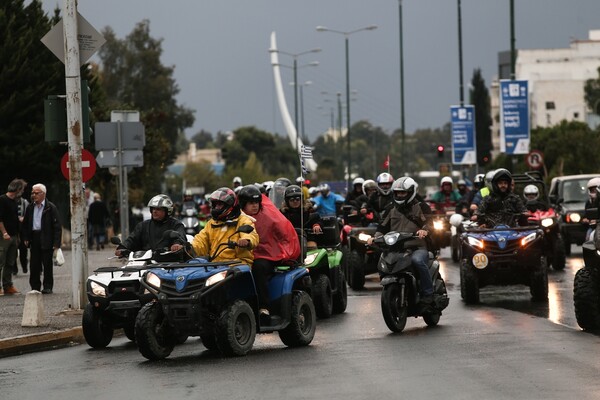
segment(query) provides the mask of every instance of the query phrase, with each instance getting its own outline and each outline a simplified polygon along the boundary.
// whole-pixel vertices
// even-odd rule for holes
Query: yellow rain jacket
[[[259,244],[259,237],[256,229],[250,233],[240,233],[234,234],[239,227],[243,225],[250,225],[254,227],[254,219],[242,213],[237,219],[225,222],[212,220],[208,221],[206,225],[194,238],[192,242],[192,247],[196,255],[201,256],[212,256],[215,252],[220,243],[226,243],[229,239],[236,242],[240,239],[246,239],[250,241],[250,246],[245,248],[236,247],[231,249],[224,245],[219,248],[219,251],[223,250],[213,261],[225,261],[238,260],[252,267],[254,256],[252,250]]]

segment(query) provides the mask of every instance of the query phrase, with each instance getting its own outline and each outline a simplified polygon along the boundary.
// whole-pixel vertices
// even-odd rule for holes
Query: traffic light
[[[442,158],[444,157],[444,153],[445,147],[443,145],[439,145],[438,144],[437,149],[438,158]]]
[[[87,80],[81,80],[81,96],[82,118],[82,123],[83,139],[84,143],[89,143],[93,130],[90,123],[90,118],[91,112],[89,96],[91,91]]]

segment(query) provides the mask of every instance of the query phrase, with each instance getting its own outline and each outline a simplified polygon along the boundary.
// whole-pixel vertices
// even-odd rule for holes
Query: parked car
[[[592,178],[600,176],[600,173],[595,174],[570,175],[552,178],[548,197],[551,204],[558,214],[558,222],[565,247],[565,254],[569,256],[571,244],[575,244],[581,246],[585,241],[585,235],[589,225],[582,223],[585,213],[585,204],[588,198],[587,187],[587,182]]]

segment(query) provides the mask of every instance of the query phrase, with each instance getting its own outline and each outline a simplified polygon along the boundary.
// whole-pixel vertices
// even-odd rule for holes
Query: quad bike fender
[[[290,296],[292,292],[297,286],[302,287],[311,284],[309,272],[306,268],[298,268],[287,271],[277,273],[269,280],[269,293],[271,301],[276,301],[281,297],[286,295]]]
[[[343,255],[341,251],[334,249],[332,249],[327,251],[327,255],[329,264],[329,268],[332,268],[340,266],[342,259]]]

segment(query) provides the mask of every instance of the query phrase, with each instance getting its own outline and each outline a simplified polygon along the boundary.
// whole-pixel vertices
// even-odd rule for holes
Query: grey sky
[[[345,99],[345,56],[343,35],[314,30],[319,24],[340,31],[350,31],[373,24],[378,26],[377,30],[356,33],[350,36],[350,85],[357,93],[351,105],[351,122],[366,119],[390,132],[400,126],[400,113],[398,0],[163,0],[80,0],[78,10],[98,31],[109,25],[122,39],[143,19],[150,19],[150,32],[153,37],[163,39],[163,65],[175,65],[175,78],[181,90],[178,99],[180,104],[195,110],[196,123],[186,133],[189,137],[202,129],[212,132],[232,130],[242,125],[252,125],[271,132],[285,132],[276,105],[272,70],[268,53],[270,33],[276,31],[278,48],[289,53],[298,53],[317,47],[323,52],[298,57],[298,66],[319,60],[319,67],[298,68],[298,82],[313,81],[312,85],[303,88],[306,133],[312,140],[330,126],[330,103],[324,102],[326,98],[335,100],[335,92],[342,92]],[[438,127],[449,121],[449,105],[459,104],[457,0],[403,0],[404,61],[406,128],[409,133],[419,128]],[[570,39],[587,39],[589,29],[600,29],[600,0],[515,0],[516,48],[568,48]],[[468,102],[468,87],[474,68],[481,68],[488,86],[497,71],[497,52],[510,49],[509,0],[462,0],[463,66],[466,98]],[[294,114],[293,87],[286,84],[293,81],[292,69],[282,68],[282,75],[290,112]],[[61,0],[43,0],[44,8],[49,14]],[[292,66],[292,58],[281,54],[279,62]]]

